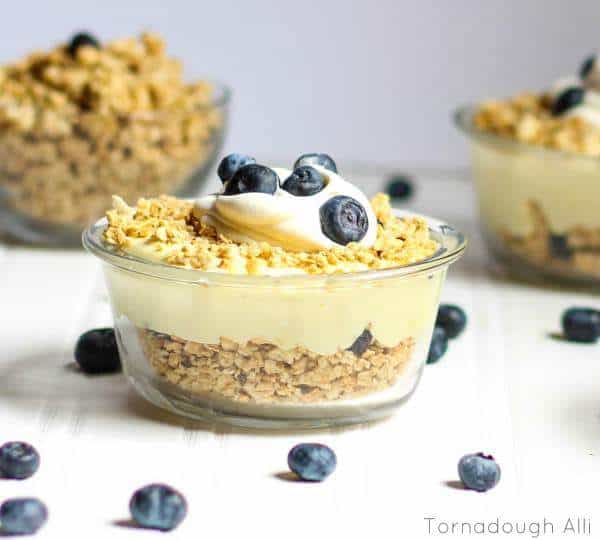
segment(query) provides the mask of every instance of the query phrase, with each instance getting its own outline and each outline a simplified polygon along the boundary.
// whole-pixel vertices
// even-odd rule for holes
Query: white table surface
[[[21,482],[0,480],[0,497],[39,495],[49,506],[50,519],[38,538],[158,538],[161,533],[134,530],[119,522],[128,518],[128,499],[135,488],[157,480],[171,484],[187,495],[190,515],[169,537],[178,538],[379,538],[408,539],[469,537],[435,528],[440,522],[493,520],[538,522],[545,519],[553,524],[555,537],[586,537],[582,534],[561,535],[568,517],[591,518],[592,537],[600,538],[600,347],[565,343],[548,338],[548,333],[557,330],[562,309],[579,304],[600,307],[600,298],[585,293],[534,287],[508,281],[492,269],[475,226],[472,189],[462,174],[422,170],[412,208],[447,220],[468,233],[472,242],[464,259],[451,269],[442,300],[463,305],[469,317],[468,328],[437,365],[428,366],[416,395],[389,420],[370,425],[308,433],[261,433],[193,423],[162,412],[135,395],[121,375],[89,378],[74,369],[72,353],[76,338],[87,329],[112,323],[97,261],[87,254],[0,246],[0,300],[2,308],[0,331],[0,441],[21,439],[34,443],[42,455],[42,467],[33,478]],[[301,440],[327,442],[338,454],[338,470],[320,485],[292,482],[277,475],[286,470],[287,450]],[[478,451],[491,452],[503,467],[499,487],[483,495],[456,488],[456,463],[463,454]],[[362,171],[353,175],[373,192],[382,183],[378,174]],[[429,532],[426,517],[438,518]],[[479,539],[503,536],[478,534]]]

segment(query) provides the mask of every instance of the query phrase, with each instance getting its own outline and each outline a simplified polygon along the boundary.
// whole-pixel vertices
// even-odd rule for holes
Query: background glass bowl
[[[146,113],[124,117],[110,116],[105,119],[114,130],[105,139],[101,124],[92,138],[77,127],[90,124],[93,119],[83,111],[69,135],[45,140],[0,130],[0,234],[21,242],[60,247],[81,247],[81,232],[91,223],[100,217],[111,204],[112,194],[121,195],[132,205],[140,197],[151,197],[166,193],[184,197],[196,196],[220,154],[227,128],[230,91],[226,86],[211,81],[215,93],[209,103],[200,105],[191,111]],[[98,149],[101,141],[102,154]]]
[[[127,377],[141,395],[158,406],[180,415],[250,427],[275,428],[300,427],[304,428],[361,422],[386,416],[407,399],[417,387],[427,356],[442,285],[449,265],[461,256],[467,242],[461,233],[446,224],[427,218],[433,235],[441,248],[428,260],[398,268],[333,275],[251,276],[199,271],[154,263],[113,251],[101,241],[107,220],[101,219],[83,234],[84,247],[102,260],[123,367]]]
[[[476,129],[472,122],[477,105],[469,105],[458,109],[454,115],[455,125],[469,138],[472,173],[477,195],[482,233],[493,256],[513,273],[526,279],[542,280],[594,286],[600,285],[600,159],[577,155],[520,142]]]

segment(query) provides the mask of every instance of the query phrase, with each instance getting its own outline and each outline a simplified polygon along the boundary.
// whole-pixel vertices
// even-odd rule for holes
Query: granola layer
[[[531,227],[529,234],[517,235],[508,231],[502,231],[501,236],[506,245],[515,253],[537,265],[566,274],[582,275],[600,278],[600,227],[591,228],[580,225],[559,233],[552,230],[549,221],[540,204],[533,200],[527,200],[527,209]]]
[[[314,274],[325,274],[385,268],[405,265],[420,261],[434,254],[439,246],[430,236],[426,221],[419,217],[399,218],[394,215],[387,196],[379,193],[370,202],[378,222],[376,240],[373,247],[365,247],[356,243],[310,252],[294,252],[263,242],[236,242],[216,232],[213,228],[198,221],[193,215],[191,202],[165,196],[154,199],[140,199],[135,208],[130,208],[117,199],[113,210],[107,211],[108,227],[104,235],[105,241],[123,251],[172,265],[202,270],[255,275],[274,273],[278,271]]]
[[[101,215],[110,204],[111,195],[116,192],[131,202],[143,195],[150,196],[174,191],[186,181],[197,167],[211,156],[218,144],[223,120],[221,111],[213,106],[214,94],[212,86],[206,82],[187,84],[183,81],[180,63],[166,55],[163,41],[154,34],[144,34],[138,39],[122,39],[105,44],[99,48],[84,45],[72,53],[64,44],[48,52],[35,52],[17,63],[0,68],[0,185],[11,193],[11,203],[19,210],[32,217],[52,222],[82,225]]]
[[[219,343],[205,344],[149,330],[137,329],[146,358],[158,376],[190,392],[207,397],[213,396],[237,402],[264,404],[311,403],[349,399],[387,389],[396,383],[411,359],[415,346],[415,338],[409,337],[392,347],[384,347],[365,332],[350,349],[339,349],[336,353],[327,355],[319,354],[302,347],[286,350],[264,340],[257,338],[241,344],[222,336]]]

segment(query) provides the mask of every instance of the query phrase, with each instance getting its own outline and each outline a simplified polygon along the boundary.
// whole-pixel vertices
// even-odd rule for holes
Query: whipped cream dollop
[[[366,233],[357,243],[369,248],[375,244],[377,230],[377,221],[368,199],[361,190],[332,171],[318,165],[313,166],[321,174],[325,182],[324,188],[316,194],[305,196],[293,195],[280,186],[294,172],[284,168],[272,168],[279,177],[280,182],[274,193],[249,192],[232,195],[219,193],[201,197],[195,201],[193,212],[195,217],[232,240],[242,242],[264,242],[292,251],[316,251],[342,245],[329,237],[323,230],[321,210],[323,206],[336,196],[344,196],[352,198],[363,207],[368,221]]]
[[[584,60],[577,75],[564,77],[555,82],[549,91],[553,101],[553,112],[554,116],[578,117],[593,125],[600,127],[600,64],[597,60],[597,55],[593,55]]]

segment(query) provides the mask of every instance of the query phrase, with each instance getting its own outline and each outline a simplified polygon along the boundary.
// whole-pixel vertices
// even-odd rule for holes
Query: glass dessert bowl
[[[224,139],[230,93],[226,87],[210,81],[184,82],[179,62],[166,54],[164,42],[156,35],[147,33],[136,39],[123,39],[103,44],[88,34],[78,34],[68,43],[46,52],[35,52],[15,64],[0,66],[0,232],[20,241],[57,246],[80,246],[81,230],[101,216],[110,204],[112,193],[119,193],[128,201],[166,193],[188,196],[197,194],[217,158]]]
[[[583,65],[578,76],[560,80],[547,92],[536,94],[524,94],[506,100],[492,100],[458,109],[454,116],[456,126],[467,136],[470,146],[472,173],[478,198],[480,219],[484,237],[492,254],[512,272],[523,277],[598,287],[600,283],[600,214],[597,209],[600,198],[600,73],[596,70],[594,58],[589,58]]]
[[[364,215],[379,243],[385,233],[400,232],[406,252],[398,256],[409,262],[400,266],[367,259],[372,248],[354,243],[313,252],[280,248],[286,227],[268,228],[274,214],[261,213],[261,222],[274,243],[223,240],[223,233],[201,238],[218,218],[215,208],[221,203],[221,218],[236,207],[238,219],[245,211],[238,208],[248,193],[206,197],[194,203],[165,198],[139,202],[134,214],[118,202],[114,211],[84,232],[84,246],[102,260],[124,370],[135,388],[152,403],[178,414],[250,427],[314,427],[361,422],[387,416],[415,390],[425,364],[442,286],[449,265],[460,257],[465,247],[465,237],[446,224],[392,211],[382,197]],[[284,194],[276,204],[311,204],[308,199],[321,196],[321,209],[347,192],[360,207],[365,201],[345,184],[335,183],[342,178],[321,167],[317,170],[329,180],[320,194],[304,196]],[[157,228],[140,240],[137,234],[151,225],[145,215],[154,215]],[[189,235],[170,243],[154,239],[156,235],[174,238],[180,233]],[[255,199],[264,202],[278,197],[262,192]],[[187,232],[165,224],[175,218]],[[131,230],[132,222],[135,230],[127,241],[121,233]],[[308,242],[306,234],[294,241]]]

